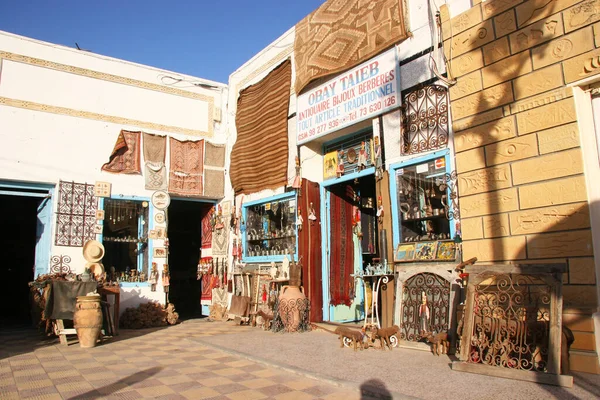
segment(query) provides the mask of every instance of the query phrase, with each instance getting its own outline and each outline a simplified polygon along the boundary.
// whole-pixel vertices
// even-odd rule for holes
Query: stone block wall
[[[458,16],[449,16],[446,9],[441,11],[444,51],[457,82],[450,90],[462,228],[464,260],[475,256],[481,261],[559,261],[568,263],[568,272],[564,277],[564,306],[596,308],[597,300],[589,211],[573,91],[567,85],[600,72],[600,0],[492,0],[477,4]]]

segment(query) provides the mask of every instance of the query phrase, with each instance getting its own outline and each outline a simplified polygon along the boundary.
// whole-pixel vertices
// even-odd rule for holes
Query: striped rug
[[[283,186],[287,183],[288,153],[288,117],[291,78],[291,62],[286,60],[276,68],[260,82],[241,91],[238,99],[236,120],[237,138],[231,154],[230,178],[235,193],[253,193],[266,189],[273,189]]]

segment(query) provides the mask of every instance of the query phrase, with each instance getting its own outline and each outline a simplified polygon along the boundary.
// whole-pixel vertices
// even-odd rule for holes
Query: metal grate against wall
[[[402,117],[402,130],[403,128],[401,151],[404,155],[424,152],[445,147],[448,141],[448,92],[445,87],[437,85],[430,85],[415,90],[406,94],[403,99],[404,101]]]
[[[362,143],[365,142],[365,148],[367,151],[367,168],[373,166],[371,154],[371,149],[372,131],[366,132],[347,137],[343,140],[333,142],[324,146],[324,155],[334,151],[342,151],[342,159],[344,166],[344,174],[352,173],[357,171],[358,165],[356,157],[352,158],[352,151],[356,156],[361,149]]]
[[[62,246],[81,247],[88,240],[95,239],[94,229],[96,221],[97,200],[94,194],[94,185],[82,183],[68,182],[60,181],[59,186],[59,196],[57,210],[57,224],[55,241],[55,245]]]

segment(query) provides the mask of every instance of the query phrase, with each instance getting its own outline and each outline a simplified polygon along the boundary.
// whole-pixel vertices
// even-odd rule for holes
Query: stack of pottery
[[[97,295],[79,296],[77,298],[73,321],[81,348],[88,348],[95,347],[101,331],[103,319],[100,295],[96,294]]]
[[[290,279],[289,280],[290,285],[283,286],[279,299],[279,306],[278,311],[286,332],[297,332],[306,315],[308,307],[308,301],[301,286],[301,266],[293,262],[289,268]],[[309,321],[303,321],[306,323]]]

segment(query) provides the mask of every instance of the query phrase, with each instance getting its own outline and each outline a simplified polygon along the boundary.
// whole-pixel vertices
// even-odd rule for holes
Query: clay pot
[[[96,346],[96,342],[99,337],[102,326],[103,319],[100,296],[78,296],[76,304],[73,322],[76,330],[80,345],[83,348],[90,348]]]
[[[279,306],[278,311],[279,313],[286,332],[296,332],[300,326],[302,315],[304,315],[307,302],[302,287],[296,286],[291,286],[285,285],[282,289],[279,299]]]

